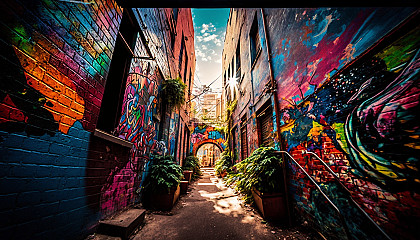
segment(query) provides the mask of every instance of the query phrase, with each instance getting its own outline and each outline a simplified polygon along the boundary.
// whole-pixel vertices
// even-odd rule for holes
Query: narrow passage
[[[240,202],[234,192],[223,184],[221,180],[215,177],[213,168],[202,168],[203,174],[202,178],[190,186],[190,192],[182,196],[172,211],[168,214],[151,213],[147,215],[145,225],[133,238],[137,240],[144,239],[219,239],[278,239],[252,211],[246,211],[240,204]]]

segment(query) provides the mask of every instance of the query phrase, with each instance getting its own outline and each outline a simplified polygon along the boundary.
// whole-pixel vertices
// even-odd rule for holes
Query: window
[[[180,72],[182,65],[182,63],[184,54],[184,50],[186,55],[185,44],[184,40],[184,36],[183,34],[181,40],[181,44],[180,51],[178,61],[179,61],[178,64],[179,62],[178,68]]]
[[[260,53],[261,49],[260,39],[259,34],[258,27],[257,14],[255,14],[255,15],[252,26],[251,25],[250,36],[250,44],[251,66],[253,66],[254,65],[259,53]]]
[[[178,13],[178,8],[173,8],[173,13],[172,11],[173,15],[173,18],[175,22],[177,21]]]
[[[236,77],[240,79],[241,77],[241,64],[240,47],[240,42],[239,40],[237,45],[236,52]]]
[[[234,127],[233,127],[231,131],[232,141],[233,147],[232,145],[233,158],[232,160],[236,162],[237,158],[236,159],[237,147],[237,133],[236,135],[237,129],[237,125]]]
[[[248,149],[247,132],[247,123],[246,114],[241,120],[241,160],[243,160],[247,158],[248,156]]]
[[[234,60],[232,56],[231,65],[230,64],[231,68],[231,71],[232,69],[231,76],[233,79],[235,76],[235,69]]]
[[[257,124],[258,128],[259,146],[269,147],[273,147],[274,146],[273,129],[273,113],[271,103],[271,101],[269,101],[263,105],[259,111],[257,111]]]
[[[187,79],[188,65],[188,57],[185,51],[185,62],[183,78],[184,83],[187,83]]]
[[[107,132],[111,134],[118,125],[121,115],[121,111],[128,74],[135,46],[138,33],[136,26],[133,21],[132,12],[124,11],[114,49],[114,53],[111,61],[110,68],[106,82],[105,89],[96,128]]]

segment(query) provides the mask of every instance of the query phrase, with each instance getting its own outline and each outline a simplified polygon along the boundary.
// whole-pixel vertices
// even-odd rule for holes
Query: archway
[[[197,151],[203,144],[210,143],[215,144],[222,152],[225,148],[225,137],[223,133],[215,127],[200,123],[194,123],[193,126],[191,137],[191,144],[190,151],[195,157],[197,153]]]
[[[195,156],[199,158],[200,162],[201,167],[214,167],[214,165],[220,158],[220,156],[223,151],[223,150],[219,145],[212,142],[204,142],[198,146],[197,147],[196,155]]]

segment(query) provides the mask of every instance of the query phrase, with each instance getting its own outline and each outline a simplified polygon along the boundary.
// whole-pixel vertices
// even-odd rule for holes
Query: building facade
[[[194,33],[190,9],[122,9],[112,0],[83,3],[72,1],[30,1],[23,4],[19,1],[4,1],[0,3],[4,13],[0,17],[0,62],[0,161],[2,172],[0,178],[1,220],[0,233],[4,239],[82,239],[94,231],[98,221],[138,201],[138,193],[145,163],[149,160],[150,154],[168,152],[173,155],[180,164],[189,148],[189,131],[188,126],[190,110],[187,106],[173,111],[165,110],[160,99],[160,86],[165,79],[180,77],[187,86],[186,99],[190,98],[195,68]]]
[[[363,210],[391,237],[397,239],[415,239],[419,236],[416,228],[419,224],[420,215],[419,174],[418,168],[420,152],[418,112],[419,106],[419,48],[420,44],[419,11],[413,8],[319,8],[315,9],[232,9],[228,22],[222,58],[224,93],[230,106],[236,103],[230,123],[230,147],[236,151],[238,160],[244,159],[260,146],[270,146],[289,152],[312,176],[341,210],[352,237],[359,239],[370,239],[380,235],[359,210],[349,205],[340,188],[319,161],[301,151],[311,151],[327,162]],[[295,164],[288,161],[288,187],[295,216],[308,219],[329,238],[336,238],[344,234],[341,222],[327,211],[316,189]]]

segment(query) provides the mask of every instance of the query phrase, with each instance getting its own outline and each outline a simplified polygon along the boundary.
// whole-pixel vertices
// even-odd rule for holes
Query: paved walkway
[[[180,239],[185,240],[192,239],[196,240],[246,239],[312,239],[303,233],[296,234],[295,230],[281,230],[273,228],[267,225],[256,212],[241,206],[241,202],[232,190],[224,186],[221,180],[214,176],[214,171],[210,168],[202,168],[203,174],[202,178],[190,186],[190,192],[186,195],[182,195],[175,207],[171,212],[153,212],[147,215],[143,228],[135,235],[133,239],[138,240],[150,239],[175,240]]]

